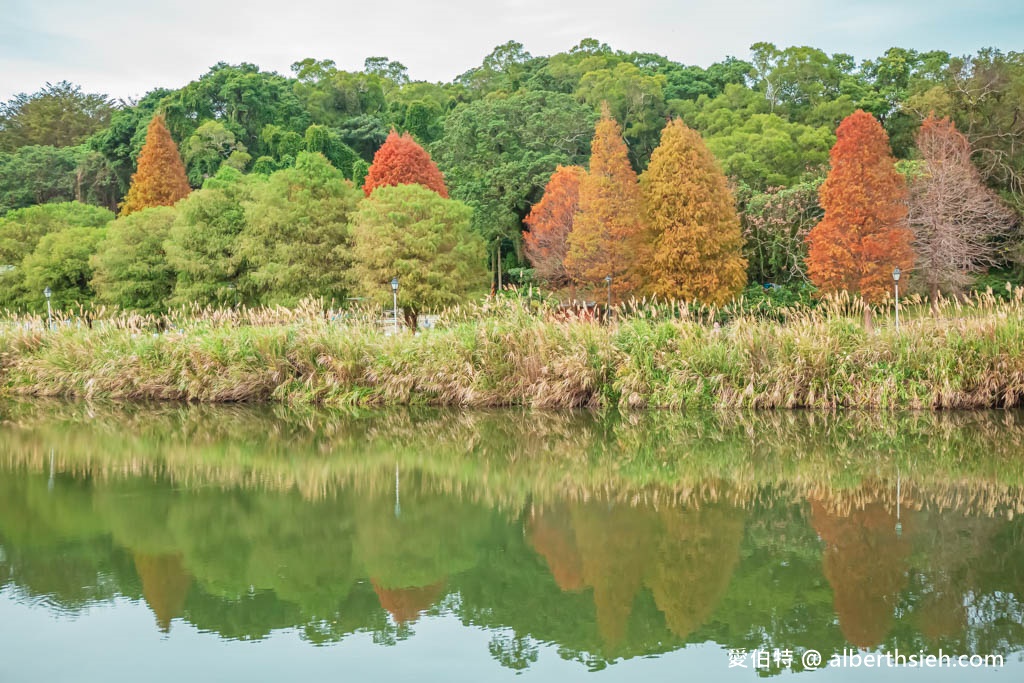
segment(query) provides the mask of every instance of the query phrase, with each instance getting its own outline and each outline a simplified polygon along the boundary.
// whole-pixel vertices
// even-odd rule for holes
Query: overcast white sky
[[[274,0],[171,2],[150,3],[145,0],[0,0],[0,101],[18,92],[33,92],[46,82],[66,79],[114,97],[138,97],[156,86],[181,87],[219,61],[252,63],[288,75],[290,63],[308,57],[334,60],[341,69],[360,69],[366,56],[383,55],[405,63],[414,79],[448,80],[477,64],[496,45],[515,38],[536,56],[571,48],[583,37],[595,37],[617,49],[656,52],[685,63],[705,65],[731,55],[746,57],[751,43],[764,40],[783,46],[798,44],[852,54],[859,59],[874,56],[894,45],[918,49],[941,49],[962,55],[986,46],[1024,51],[1024,0],[613,0],[387,0]]]

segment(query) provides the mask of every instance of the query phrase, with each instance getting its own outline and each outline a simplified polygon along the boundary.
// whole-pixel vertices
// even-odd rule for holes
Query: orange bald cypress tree
[[[541,201],[534,205],[524,221],[530,230],[523,232],[524,250],[539,277],[556,286],[568,285],[569,279],[564,264],[568,246],[567,241],[578,207],[580,181],[585,171],[577,166],[564,166],[558,165],[546,186]]]
[[[579,282],[600,285],[606,276],[611,275],[613,291],[620,296],[637,288],[640,283],[635,266],[642,261],[642,202],[636,174],[630,164],[620,127],[611,117],[606,103],[593,138],[589,171],[580,180],[578,208],[569,237],[565,266],[570,277]]]
[[[120,215],[124,216],[143,209],[159,206],[171,206],[189,194],[191,190],[180,154],[166,126],[163,115],[157,114],[151,121],[148,127],[146,138],[138,159],[137,170],[133,176],[129,190],[121,206]]]
[[[743,241],[738,214],[724,175],[700,136],[677,118],[663,129],[660,143],[653,153],[649,167],[640,179],[651,245],[650,258],[645,261],[644,269],[647,290],[658,296],[721,305],[738,295],[746,284],[746,261],[742,256]]]
[[[837,129],[837,140],[830,154],[831,169],[820,191],[820,204],[825,212],[824,219],[808,233],[808,274],[812,282],[823,292],[847,291],[860,294],[868,301],[877,302],[886,298],[892,288],[892,271],[895,266],[906,272],[913,266],[912,234],[907,225],[907,187],[904,179],[896,170],[887,135],[881,125],[871,114],[858,110],[846,118]]]
[[[418,184],[434,191],[444,198],[449,198],[443,175],[426,150],[422,147],[407,133],[399,136],[393,129],[381,147],[377,151],[365,179],[363,186],[365,195],[369,196],[375,188],[382,186],[391,186],[407,184]]]

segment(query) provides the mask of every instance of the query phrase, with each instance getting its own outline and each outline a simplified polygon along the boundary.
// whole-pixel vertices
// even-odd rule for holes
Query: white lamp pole
[[[612,277],[610,274],[605,276],[605,280],[607,287],[607,306],[606,317],[609,322],[611,318],[612,296]]]
[[[47,304],[48,316],[48,326],[51,331],[53,327],[52,318],[52,314],[51,301],[52,291],[48,285],[44,290],[44,295],[46,299]]]
[[[398,333],[398,318],[397,299],[397,295],[399,288],[399,281],[397,276],[392,279],[391,284],[393,295],[393,310],[394,332],[397,336]]]
[[[894,281],[895,297],[895,324],[896,330],[898,333],[900,329],[899,308],[899,293],[898,284],[901,274],[899,267],[895,267],[892,273],[892,276]]]

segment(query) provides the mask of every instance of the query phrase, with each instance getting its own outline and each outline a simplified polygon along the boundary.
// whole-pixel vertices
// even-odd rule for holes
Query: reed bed
[[[205,402],[268,401],[338,405],[438,405],[468,407],[523,406],[537,408],[690,408],[937,409],[1012,408],[1024,404],[1024,288],[1001,300],[989,292],[932,306],[912,299],[901,311],[905,322],[897,332],[886,309],[876,310],[873,327],[862,323],[863,302],[840,296],[810,308],[799,307],[764,315],[742,309],[697,309],[672,302],[631,301],[612,310],[611,320],[560,309],[528,293],[515,293],[477,305],[444,311],[433,329],[392,334],[376,309],[330,311],[313,301],[294,309],[185,309],[162,317],[107,314],[60,316],[51,327],[45,318],[9,316],[0,320],[0,387],[11,395]]]

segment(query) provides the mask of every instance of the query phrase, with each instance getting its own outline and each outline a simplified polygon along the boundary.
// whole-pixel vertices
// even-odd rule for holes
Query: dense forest
[[[473,234],[473,241],[460,256],[479,258],[479,274],[457,258],[433,266],[437,273],[462,268],[460,279],[475,278],[517,284],[558,281],[530,256],[531,212],[558,168],[588,167],[596,127],[613,120],[631,168],[614,172],[641,174],[636,202],[671,201],[673,191],[657,178],[679,177],[680,169],[655,154],[660,144],[680,150],[708,149],[726,179],[743,240],[726,239],[742,251],[742,260],[730,256],[719,286],[732,294],[746,282],[804,292],[829,280],[807,236],[822,221],[828,190],[822,191],[839,124],[861,109],[885,129],[867,147],[884,138],[903,178],[937,177],[922,149],[922,122],[930,117],[943,145],[958,135],[977,180],[987,188],[968,227],[984,212],[983,251],[965,255],[972,272],[943,273],[931,245],[915,245],[918,266],[931,269],[912,286],[950,293],[968,286],[1020,279],[1022,248],[1016,224],[1024,211],[1024,53],[985,49],[970,57],[893,48],[876,59],[861,60],[812,48],[756,43],[745,60],[731,57],[705,68],[678,63],[656,54],[618,51],[591,38],[563,53],[536,58],[514,40],[497,47],[477,66],[446,84],[411,81],[404,65],[383,57],[368,57],[361,72],[341,71],[332,61],[308,59],[293,64],[290,76],[222,63],[178,90],[154,90],[135,102],[117,102],[63,81],[0,105],[0,306],[28,308],[41,284],[52,282],[63,305],[93,300],[96,270],[114,272],[140,239],[153,241],[149,268],[159,273],[141,283],[108,283],[102,300],[148,310],[185,302],[224,303],[228,288],[249,303],[289,303],[308,293],[359,293],[358,281],[390,280],[385,264],[364,258],[362,272],[334,282],[331,273],[345,264],[337,245],[360,227],[371,242],[388,206],[368,207],[330,183],[341,177],[363,187],[375,156],[392,131],[424,148],[443,174],[440,197],[457,201],[451,206],[412,192],[390,192],[391,206],[418,206],[406,223],[418,226],[429,215],[435,235]],[[143,147],[157,114],[180,153],[188,186],[202,190],[169,211],[144,211],[119,228]],[[933,206],[935,186],[892,196],[896,202]],[[687,295],[665,272],[651,278],[647,292]],[[299,224],[343,225],[345,235],[303,235]],[[732,230],[731,209],[719,208],[712,221]],[[627,294],[628,277],[616,276],[616,294]],[[105,252],[106,270],[93,256],[107,239]],[[650,260],[676,261],[677,255],[657,251]],[[457,300],[460,292],[450,292],[427,306]],[[566,266],[581,258],[570,240]],[[81,265],[70,272],[51,267],[56,261]],[[578,191],[582,202],[588,191],[585,177]]]

